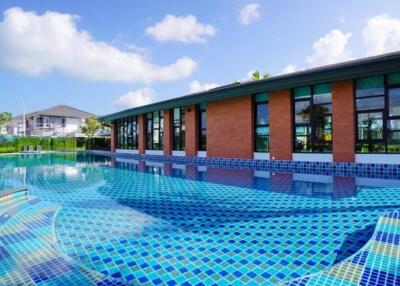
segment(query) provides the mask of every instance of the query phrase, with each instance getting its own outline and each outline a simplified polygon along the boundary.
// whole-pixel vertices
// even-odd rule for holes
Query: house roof
[[[231,84],[219,87],[202,92],[187,95],[134,108],[123,110],[119,112],[100,117],[101,121],[106,122],[125,117],[163,109],[167,109],[187,105],[196,104],[220,100],[240,96],[283,89],[291,88],[299,86],[315,84],[355,78],[382,74],[400,71],[400,52],[394,52],[377,56],[369,57],[305,70],[288,74],[274,76],[267,79]]]
[[[76,118],[83,118],[92,117],[96,115],[70,106],[64,105],[57,105],[52,107],[45,109],[33,112],[26,114],[27,118],[29,116],[35,116],[39,115],[46,116],[65,117]],[[15,117],[14,116],[13,120],[19,119],[23,117],[20,115]]]

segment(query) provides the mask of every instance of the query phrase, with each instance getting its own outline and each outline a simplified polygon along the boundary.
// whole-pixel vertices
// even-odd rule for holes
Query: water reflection
[[[335,199],[355,197],[360,187],[400,187],[400,180],[390,179],[384,179],[330,175],[308,174],[268,171],[248,169],[232,169],[202,166],[155,162],[142,161],[123,158],[113,158],[110,165],[114,168],[123,169],[186,179],[241,187],[296,195]]]
[[[102,173],[98,170],[97,166],[110,166],[110,161],[106,158],[85,156],[74,153],[58,153],[54,154],[27,154],[15,156],[4,156],[0,157],[0,190],[2,189],[25,186],[30,186],[35,189],[39,189],[60,192],[70,192],[84,188],[93,184],[97,184],[101,181],[104,181]],[[62,188],[62,185],[68,185],[68,189]]]

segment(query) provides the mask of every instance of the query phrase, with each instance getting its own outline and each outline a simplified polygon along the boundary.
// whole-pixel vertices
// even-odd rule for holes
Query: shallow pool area
[[[270,285],[285,282],[320,271],[348,258],[362,248],[372,236],[379,217],[389,212],[400,210],[400,180],[395,176],[369,176],[343,176],[328,174],[296,173],[258,168],[224,168],[213,166],[137,160],[133,157],[112,157],[73,153],[0,156],[0,189],[27,186],[30,196],[39,198],[42,202],[58,205],[59,209],[54,216],[54,248],[81,265],[124,284],[142,285]]]

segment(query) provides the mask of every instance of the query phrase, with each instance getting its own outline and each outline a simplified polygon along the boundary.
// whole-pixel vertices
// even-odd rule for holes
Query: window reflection
[[[294,111],[295,113],[294,120],[295,125],[294,152],[316,152],[320,153],[331,152],[332,148],[332,105],[331,84],[323,84],[310,87],[294,88]]]

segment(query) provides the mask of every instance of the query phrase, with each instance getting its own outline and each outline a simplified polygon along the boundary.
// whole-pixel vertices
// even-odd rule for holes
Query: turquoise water
[[[377,219],[381,214],[400,208],[400,181],[394,180],[271,172],[258,170],[225,169],[212,167],[138,161],[123,159],[113,160],[109,158],[90,155],[64,154],[42,155],[0,156],[0,189],[27,185],[30,193],[46,201],[58,203],[63,207],[57,217],[55,226],[59,250],[90,268],[133,284],[187,285],[238,284],[272,284],[317,271],[344,259],[359,249],[370,237]]]

